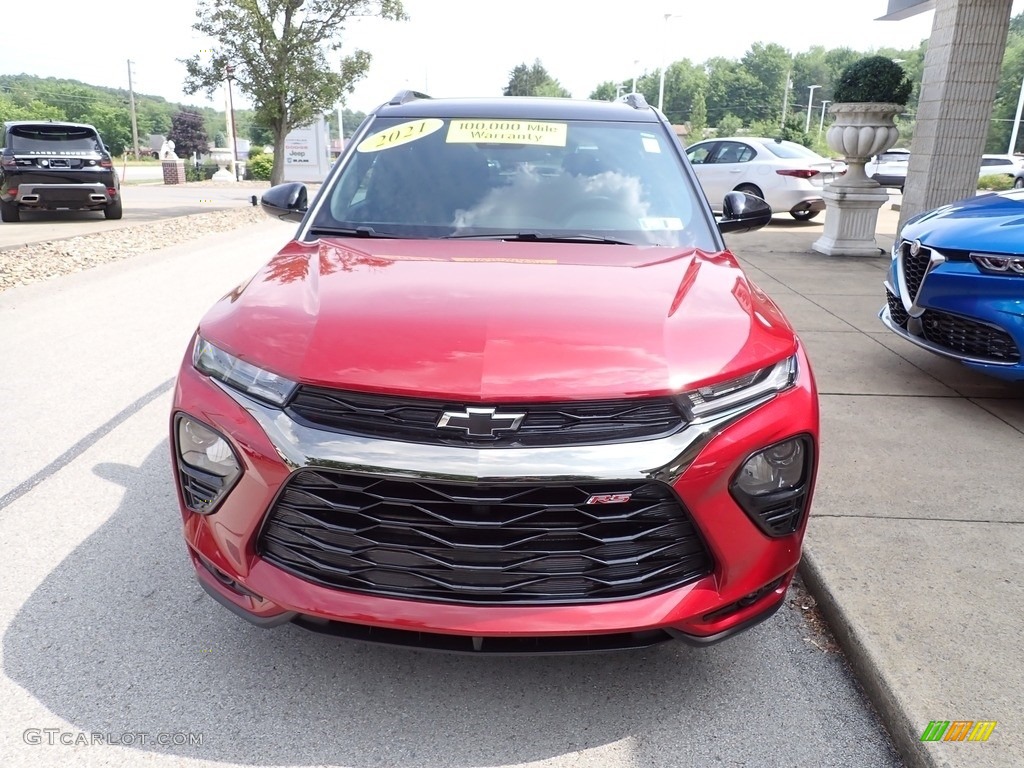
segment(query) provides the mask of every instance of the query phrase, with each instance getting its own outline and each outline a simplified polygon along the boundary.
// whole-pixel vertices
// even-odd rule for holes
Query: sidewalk
[[[799,223],[780,216],[765,230],[726,238],[754,280],[775,299],[802,335],[817,379],[822,413],[821,465],[802,567],[804,577],[908,765],[977,768],[1024,766],[1024,580],[1024,507],[1020,466],[1024,453],[1024,386],[1012,386],[974,374],[958,364],[919,349],[886,330],[876,315],[884,301],[883,286],[899,214],[886,205],[880,213],[876,240],[885,253],[875,258],[826,257],[810,250],[822,231],[821,220]],[[999,721],[988,742],[921,743],[920,735],[931,720]]]

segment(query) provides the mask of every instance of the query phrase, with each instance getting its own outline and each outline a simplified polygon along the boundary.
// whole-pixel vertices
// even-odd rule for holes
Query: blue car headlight
[[[979,253],[971,253],[970,258],[982,271],[988,274],[994,274],[1014,276],[1024,276],[1024,257]]]

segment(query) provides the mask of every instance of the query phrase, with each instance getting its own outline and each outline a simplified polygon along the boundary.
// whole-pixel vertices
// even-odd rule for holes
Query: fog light
[[[743,463],[730,484],[730,490],[737,503],[764,533],[773,537],[784,536],[798,531],[805,517],[813,473],[813,440],[803,434],[772,445],[753,454]]]
[[[777,444],[754,455],[743,465],[736,479],[736,486],[745,493],[755,496],[761,496],[775,491],[795,488],[801,483],[806,465],[803,439],[796,438]]]
[[[203,514],[211,513],[241,475],[241,467],[233,450],[225,438],[204,424],[182,413],[177,418],[176,445],[180,482],[185,503],[190,510]]]

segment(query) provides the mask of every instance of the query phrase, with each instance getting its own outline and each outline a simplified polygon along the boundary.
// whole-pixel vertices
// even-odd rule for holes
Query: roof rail
[[[398,92],[388,103],[388,104],[393,106],[407,103],[419,99],[427,99],[432,98],[426,94],[417,91],[405,89]]]
[[[642,93],[630,93],[623,96],[618,100],[638,110],[651,108]]]

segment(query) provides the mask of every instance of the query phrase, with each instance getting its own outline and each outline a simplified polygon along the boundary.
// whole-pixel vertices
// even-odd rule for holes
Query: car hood
[[[750,284],[730,253],[706,254],[696,250],[588,244],[340,239],[309,244],[291,243],[246,284],[224,297],[201,322],[200,333],[211,342],[256,365],[301,382],[364,391],[484,400],[547,400],[622,397],[667,394],[754,370],[795,352],[797,341],[789,324],[765,294]]]
[[[1024,246],[1024,190],[1013,190],[1000,193],[981,195],[944,206],[912,218],[901,231],[901,238],[909,240],[919,240],[931,248],[1001,253],[1022,253]]]

